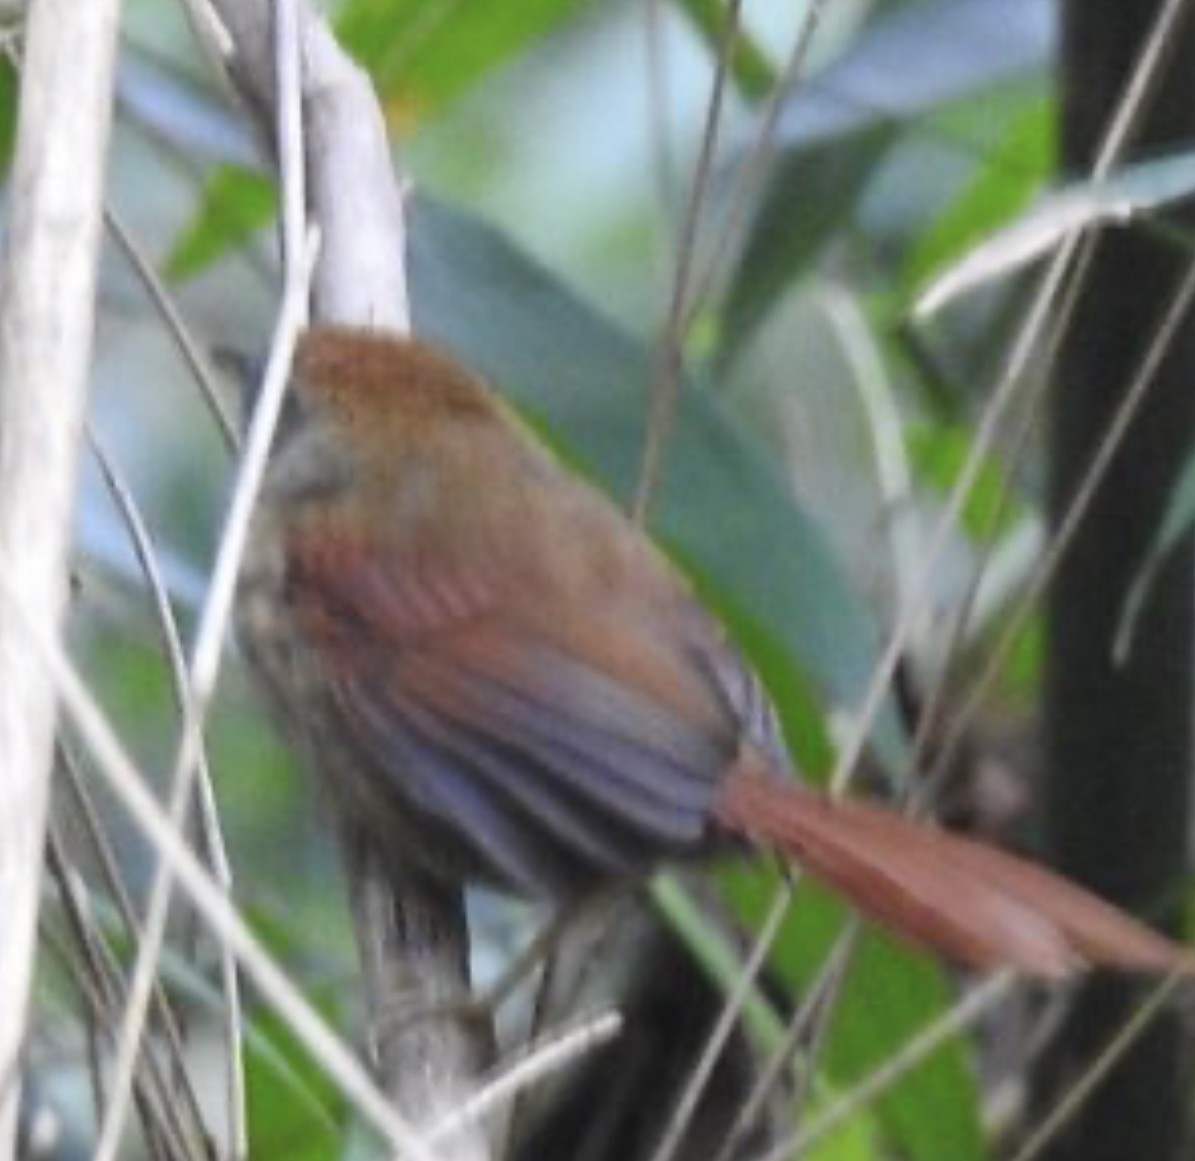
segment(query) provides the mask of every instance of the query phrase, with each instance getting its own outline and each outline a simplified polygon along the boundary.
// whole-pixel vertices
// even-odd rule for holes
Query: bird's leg
[[[408,994],[402,1003],[389,1005],[387,1019],[406,1023],[439,1017],[449,1017],[473,1021],[482,1026],[492,1028],[498,1011],[522,985],[531,979],[542,963],[547,973],[552,961],[575,935],[588,928],[604,927],[605,920],[612,908],[627,893],[619,887],[598,893],[570,906],[560,908],[538,929],[492,982],[468,994],[442,995],[438,1000],[432,997]],[[548,996],[535,1001],[538,1008],[548,1001]],[[541,988],[549,986],[546,973]],[[585,940],[586,948],[592,941]]]

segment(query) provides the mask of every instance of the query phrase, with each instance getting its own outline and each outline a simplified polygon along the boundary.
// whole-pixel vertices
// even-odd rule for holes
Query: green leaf
[[[922,318],[937,312],[956,298],[1026,266],[1078,230],[1101,225],[1125,225],[1148,212],[1195,196],[1195,152],[1188,151],[1174,156],[1123,167],[1104,178],[1080,180],[1039,200],[1033,207],[1010,224],[983,239],[954,262],[938,272],[919,297],[913,311]]]
[[[503,389],[561,440],[580,469],[598,479],[624,503],[633,492],[643,447],[652,359],[648,347],[631,339],[476,218],[421,199],[413,212],[410,265],[416,331],[452,350]],[[790,490],[712,394],[690,378],[682,390],[652,522],[655,532],[700,576],[714,579],[728,607],[755,624],[768,625],[827,700],[854,706],[869,683],[876,655],[876,628],[869,612],[845,577],[820,530],[797,505]],[[881,741],[892,755],[900,735],[891,716],[882,723]]]
[[[282,1016],[261,1005],[250,1012],[245,1043],[247,1125],[249,1140],[249,1158],[285,1157],[305,1161],[331,1161],[342,1156],[346,1131],[354,1119],[351,1106],[325,1069],[310,1054]],[[308,929],[295,924],[295,915],[277,916],[252,906],[249,912],[255,935],[278,960],[293,963],[308,950]],[[309,1000],[329,1023],[335,1025],[341,987],[332,982],[306,992]]]
[[[370,73],[389,112],[399,120],[412,120],[414,114],[450,101],[491,69],[539,39],[578,5],[578,0],[505,0],[501,3],[482,4],[428,0],[350,0],[342,8],[335,23],[340,40]]]
[[[759,205],[754,214],[722,308],[719,363],[726,364],[742,348],[779,297],[782,290],[800,276],[841,227],[853,217],[856,206],[880,160],[897,137],[897,128],[882,124],[860,131],[846,139],[833,139],[781,155],[775,163]]]
[[[274,1013],[259,1013],[253,1022],[254,1035],[248,1039],[246,1057],[246,1099],[250,1157],[284,1157],[297,1161],[333,1161],[341,1155],[341,1147],[348,1116],[343,1097],[306,1053],[287,1026]]]
[[[927,957],[912,952],[871,928],[862,935],[847,977],[835,1003],[821,1065],[833,1085],[844,1090],[859,1082],[949,1008],[953,998],[941,971]],[[954,1039],[911,1071],[862,1113],[876,1117],[898,1152],[922,1161],[980,1161],[985,1155],[978,1090],[963,1044]],[[807,993],[845,921],[847,909],[804,879],[790,916],[769,962],[797,995]],[[732,867],[721,876],[729,900],[748,924],[758,924],[769,906],[777,886],[775,871]]]
[[[7,172],[11,161],[13,147],[15,139],[18,101],[18,79],[12,64],[7,58],[0,57],[0,172]]]
[[[1024,210],[1051,174],[1055,150],[1055,111],[1053,101],[1034,95],[1005,127],[1002,139],[984,154],[978,171],[952,204],[941,211],[919,236],[907,260],[903,280],[908,288],[923,286],[933,271],[951,262],[980,239]]]
[[[166,277],[180,280],[195,276],[223,255],[245,241],[274,218],[277,211],[277,194],[273,182],[258,173],[237,166],[228,165],[215,168],[208,178],[203,195],[192,219],[176,241],[164,264]]]

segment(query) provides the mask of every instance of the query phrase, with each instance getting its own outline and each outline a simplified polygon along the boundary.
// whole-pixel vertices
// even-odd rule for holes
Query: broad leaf
[[[425,200],[416,202],[410,259],[416,331],[449,348],[500,386],[560,439],[581,469],[599,478],[625,504],[633,493],[644,443],[647,390],[652,378],[652,353],[590,308],[479,220]],[[868,683],[876,655],[876,632],[871,616],[845,578],[822,532],[794,502],[789,489],[703,385],[689,378],[683,385],[652,526],[698,576],[712,578],[726,602],[755,624],[768,627],[832,702],[854,706]],[[897,744],[891,720],[886,739],[890,755]]]

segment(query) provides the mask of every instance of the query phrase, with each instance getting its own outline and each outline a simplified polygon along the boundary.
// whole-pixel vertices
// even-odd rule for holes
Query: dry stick
[[[721,118],[733,44],[738,31],[743,0],[729,0],[723,47],[716,62],[711,93],[692,184],[677,243],[677,259],[667,321],[657,349],[645,441],[636,495],[632,507],[632,519],[643,524],[659,480],[665,446],[672,427],[679,389],[686,306],[697,234],[712,172],[713,154],[721,126]]]
[[[237,434],[235,425],[227,413],[216,383],[215,375],[207,355],[192,337],[168,290],[145,254],[112,208],[105,205],[103,211],[105,227],[118,244],[167,326],[170,335],[200,388],[201,394],[227,447],[234,451],[237,445]],[[0,50],[16,72],[21,66],[20,57],[11,44],[4,43]]]
[[[98,865],[98,872],[111,898],[111,903],[124,928],[131,944],[140,940],[140,925],[115,852],[105,832],[95,804],[87,790],[77,759],[69,746],[60,742],[58,749],[59,765],[65,778],[65,788],[70,795],[92,855]]]
[[[857,950],[862,921],[855,918],[836,942],[826,960],[825,966],[815,982],[810,998],[803,1006],[810,1010],[808,1021],[810,1028],[809,1046],[802,1062],[794,1057],[791,1062],[795,1089],[792,1105],[796,1121],[804,1116],[812,1093],[819,1056],[827,1041],[835,1009],[834,1005]],[[800,1025],[795,1018],[790,1033],[795,1045]],[[776,1064],[778,1071],[785,1062],[785,1052],[777,1052]]]
[[[909,603],[907,585],[917,557],[918,545],[899,506],[906,500],[912,490],[912,474],[905,449],[901,419],[883,364],[870,340],[871,332],[855,300],[840,290],[832,289],[822,296],[821,309],[835,334],[865,419],[870,456],[882,505],[890,514],[885,531],[895,582],[897,606]]]
[[[1127,430],[1143,403],[1159,366],[1195,298],[1195,264],[1193,260],[1152,340],[1141,366],[1122,398],[1102,439],[1039,566],[1027,585],[1019,604],[993,649],[968,698],[961,707],[955,726],[947,733],[944,746],[952,751],[959,743],[967,721],[974,717],[985,693],[998,674],[1033,609],[1036,600],[1053,577],[1110,466]]]
[[[550,923],[542,950],[536,946],[541,942],[541,935],[537,934],[528,948],[516,955],[508,970],[512,988],[517,985],[522,969],[530,971],[536,961],[526,962],[525,958],[530,953],[536,953],[536,960],[542,960],[542,967],[538,979],[532,982],[531,1008],[526,1031],[526,1043],[535,1040],[541,1033],[546,1023],[557,972],[561,964],[559,944],[566,936],[570,914],[565,920],[563,911]],[[495,1138],[502,1143],[495,1151],[499,1157],[509,1157],[512,1153],[523,1110],[520,1091],[513,1096],[507,1107],[505,1121]],[[499,980],[499,987],[491,989],[489,1002],[496,1012],[503,984]],[[484,1088],[478,1097],[484,1094]]]
[[[766,102],[760,128],[737,173],[729,201],[729,208],[718,228],[714,248],[704,272],[690,277],[686,263],[692,260],[700,192],[696,182],[706,180],[706,171],[699,162],[687,231],[687,245],[681,248],[673,304],[675,314],[669,323],[675,327],[676,351],[715,279],[728,250],[742,226],[746,208],[761,179],[772,144],[776,123],[784,102],[798,78],[821,16],[821,2],[811,4],[802,22],[778,84]],[[678,1146],[684,1131],[694,1116],[717,1059],[747,993],[728,998],[699,1065],[664,1139],[673,1141],[666,1153],[663,1141],[657,1156],[665,1160]],[[718,62],[725,66],[738,23],[738,8],[732,8],[727,28],[727,39]],[[760,936],[752,950],[749,963],[754,963],[757,955],[765,957],[776,935]],[[712,137],[718,121],[712,97],[704,143],[712,154]],[[772,907],[780,907],[786,888],[781,888]],[[646,454],[641,486],[646,491],[647,468]],[[766,1098],[766,1087],[756,1086],[760,1102]]]
[[[518,1096],[542,1080],[553,1075],[584,1055],[607,1043],[622,1031],[622,1015],[616,1011],[608,1011],[583,1021],[577,1027],[561,1030],[525,1046],[515,1058],[507,1062],[478,1092],[432,1126],[428,1134],[430,1141],[434,1144],[470,1125],[476,1124],[514,1102]]]
[[[248,436],[245,457],[239,472],[209,588],[200,617],[191,664],[189,690],[173,772],[169,814],[181,828],[191,796],[194,774],[202,748],[203,721],[214,687],[250,519],[280,411],[299,321],[305,309],[310,270],[317,249],[313,240],[308,250],[306,268],[296,267],[288,276],[264,385]],[[111,1161],[116,1155],[143,1024],[162,940],[173,886],[171,867],[161,862],[152,885],[143,938],[135,966],[107,1112],[102,1125],[94,1161]]]
[[[678,363],[673,375],[673,397],[665,401],[666,412],[674,407],[680,344],[716,276],[727,251],[741,227],[747,205],[763,173],[784,99],[796,82],[821,16],[821,0],[814,0],[802,22],[776,89],[768,98],[758,133],[736,176],[727,213],[718,228],[714,248],[703,274],[691,274],[689,263],[694,260],[695,235],[719,117],[715,104],[722,90],[715,84],[703,142],[703,155],[698,164],[689,211],[681,241],[670,321]],[[728,997],[697,1068],[656,1154],[659,1161],[667,1161],[676,1149],[697,1108],[748,991],[743,989]],[[778,934],[778,927],[759,936],[751,950],[745,972],[750,983]],[[739,6],[730,7],[725,40],[718,65],[726,70],[739,18]],[[650,498],[648,443],[642,472],[640,499],[644,507]],[[782,915],[791,899],[791,885],[780,888],[771,906]],[[660,456],[667,431],[660,431],[657,439]],[[653,421],[649,436],[658,429]]]
[[[133,821],[160,853],[164,861],[219,939],[227,942],[259,989],[265,1002],[287,1023],[297,1038],[360,1113],[397,1151],[415,1161],[439,1161],[436,1156],[404,1120],[396,1115],[351,1051],[333,1032],[254,935],[218,885],[182,839],[175,825],[144,784],[144,780],[58,641],[42,633],[32,620],[26,620],[26,659],[32,653],[49,671],[61,702],[94,757],[98,769],[125,806]],[[0,595],[7,599],[11,592],[6,575],[0,572]]]
[[[775,132],[779,117],[796,89],[824,11],[825,0],[810,0],[776,85],[764,103],[759,127],[747,152],[739,164],[729,193],[726,212],[716,232],[715,240],[703,274],[694,278],[684,320],[684,330],[688,329],[715,282],[731,248],[740,240],[747,213],[762,185],[775,143]]]
[[[154,606],[157,625],[171,677],[171,686],[179,712],[187,713],[189,678],[182,641],[152,541],[136,502],[94,432],[89,432],[89,442],[106,484],[125,525]],[[244,1061],[242,1051],[242,1007],[235,960],[228,948],[221,948],[220,955],[225,1014],[224,1033],[227,1066],[228,1142],[234,1158],[245,1156],[247,1149]],[[206,753],[201,746],[197,757],[195,786],[202,836],[215,878],[228,893],[232,891],[232,873],[221,830]],[[181,1035],[162,991],[154,981],[154,997],[170,1039],[181,1059]]]
[[[815,1020],[818,1015],[828,1013],[848,972],[860,931],[860,920],[852,920],[834,944],[812,984],[808,995],[795,1012],[783,1037],[745,1101],[714,1160],[730,1161],[746,1135],[761,1117],[767,1101],[791,1064],[795,1067],[795,1054],[801,1040],[811,1028],[823,1032],[828,1025],[828,1019]],[[808,1062],[796,1077],[799,1089],[793,1102],[794,1118],[798,1117],[806,1102],[815,1060],[817,1043],[806,1054]],[[821,1043],[825,1037],[818,1035],[816,1040]]]
[[[278,97],[277,102],[276,136],[282,194],[282,245],[283,269],[290,272],[303,264],[307,226],[307,210],[304,126],[301,100],[302,84],[298,20],[293,0],[275,0],[275,67]],[[305,303],[300,325],[306,324],[307,316]]]
[[[72,957],[68,951],[63,951],[64,958],[76,976],[76,985],[87,1007],[83,1017],[93,1114],[98,1119],[104,1102],[99,1023],[102,1004],[98,998],[102,988],[103,979],[100,956],[85,952],[93,978],[79,978],[83,970],[77,964],[77,955]],[[58,844],[52,820],[47,833],[46,860],[48,873],[55,878],[59,877],[56,848]],[[67,885],[65,879],[58,890],[63,899],[68,926],[75,926],[71,916],[71,905],[68,901]],[[79,935],[75,941],[77,946],[86,946],[89,935]],[[111,969],[114,977],[117,971],[113,962]]]
[[[79,776],[69,751],[60,743],[58,748],[56,769],[60,769],[67,774],[67,783],[79,800],[79,811],[100,865],[100,871],[109,881],[110,889],[117,900],[117,911],[123,911],[122,918],[126,932],[136,932],[136,919],[118,874],[111,874],[116,862],[106,837],[99,836],[98,821],[92,800],[80,791]],[[87,1063],[91,1070],[92,1101],[97,1124],[103,1104],[102,1094],[103,1087],[96,1025],[93,1020],[87,1028]]]
[[[524,1044],[542,1042],[547,1022],[552,1011],[568,1012],[576,1005],[589,975],[605,961],[601,951],[614,926],[625,894],[624,888],[614,887],[589,898],[572,910],[558,912],[503,969],[502,977],[483,992],[483,1002],[494,1011],[532,971],[536,964],[543,961],[539,977],[530,983],[531,1008],[524,1033]],[[524,1089],[519,1089],[505,1105],[505,1116],[493,1135],[496,1157],[509,1157],[517,1137],[523,1106]],[[566,953],[581,964],[576,970],[563,974]],[[471,1101],[487,1101],[491,1081],[487,1081]]]
[[[9,600],[0,603],[0,895],[5,907],[4,952],[0,956],[0,1158],[12,1155],[19,1109],[19,1066],[35,952],[40,878],[52,763],[55,701],[46,673],[28,667],[22,625],[32,622],[48,635],[57,631],[66,597],[66,557],[77,460],[77,440],[86,403],[87,372],[92,348],[95,274],[119,12],[119,0],[42,0],[28,11],[15,151],[8,193],[0,311],[0,562]]]
[[[238,444],[236,425],[228,414],[220,392],[216,385],[216,374],[206,353],[192,336],[168,289],[139,245],[112,208],[105,208],[105,223],[110,234],[115,239],[167,327],[167,331],[200,389],[201,395],[227,448],[234,452]]]
[[[840,1127],[934,1053],[949,1039],[972,1025],[1009,993],[1016,978],[1011,972],[1001,972],[978,985],[949,1012],[929,1024],[884,1065],[832,1104],[808,1125],[758,1157],[755,1161],[789,1161]]]
[[[647,76],[647,110],[653,182],[658,211],[662,220],[666,221],[675,199],[676,183],[676,165],[671,143],[672,110],[669,103],[670,85],[668,71],[668,56],[665,50],[663,0],[648,0],[642,7],[644,18],[644,60]],[[657,265],[656,274],[664,272],[658,251],[653,255]],[[669,253],[667,259],[669,272],[676,257]]]
[[[203,725],[214,690],[253,507],[260,489],[285,390],[291,356],[299,328],[305,320],[311,276],[318,248],[313,238],[304,237],[303,206],[292,194],[284,199],[288,245],[284,292],[270,363],[275,376],[264,387],[249,430],[245,459],[241,466],[196,635],[172,781],[170,814],[182,830],[203,748]],[[158,869],[151,890],[143,941],[137,957],[108,1106],[96,1152],[96,1161],[112,1161],[116,1154],[149,997],[164,934],[173,888],[173,875],[163,862]],[[277,0],[277,33],[279,148],[284,175],[293,181],[298,171],[298,197],[302,199],[302,122],[296,25],[290,0]],[[239,1066],[233,1066],[229,1095],[238,1106],[244,1099]],[[244,1117],[238,1112],[236,1149],[244,1150]]]
[[[632,510],[633,519],[643,523],[656,486],[676,404],[681,362],[681,345],[691,318],[689,290],[698,228],[712,170],[712,160],[718,134],[731,52],[741,16],[741,0],[730,0],[722,50],[718,56],[709,104],[691,190],[677,245],[676,267],[668,318],[660,346],[638,488]],[[791,891],[777,893],[763,933],[755,940],[741,984],[726,1003],[700,1061],[654,1154],[655,1161],[670,1161],[697,1108],[720,1054],[774,939],[791,897]]]
[[[55,881],[70,937],[58,951],[72,972],[88,1009],[89,1040],[95,1042],[96,1021],[102,1020],[109,1034],[121,1001],[120,970],[114,955],[92,920],[86,890],[66,858],[61,837],[52,821],[47,838],[46,859],[48,871]],[[189,1088],[185,1103],[190,1119],[189,1131],[184,1125],[180,1103],[172,1099],[171,1088],[155,1054],[147,1052],[147,1069],[134,1078],[134,1098],[148,1141],[159,1137],[170,1142],[168,1156],[202,1158],[205,1154],[202,1123]],[[101,1115],[102,1095],[98,1057],[93,1056],[93,1082],[96,1116]]]
[[[93,1080],[99,1069],[96,1017],[101,1004],[94,990],[94,980],[89,978],[74,949],[47,920],[44,911],[39,917],[39,956],[59,965],[69,978],[81,1002],[77,1016],[89,1046],[89,1064],[92,1070],[93,1110],[100,1107],[96,1095],[99,1091]],[[180,1138],[171,1135],[164,1127],[162,1102],[148,1095],[143,1077],[138,1077],[134,1099],[144,1127],[146,1153],[151,1161],[209,1161],[203,1153],[187,1151]],[[33,1141],[32,1153],[39,1156],[42,1151],[37,1144],[42,1122],[53,1132],[62,1120],[53,1107],[44,1102],[28,1107],[30,1103],[26,1097],[26,1116],[31,1117],[31,1131],[27,1134]],[[20,1154],[21,1161],[28,1155],[27,1151]],[[53,874],[47,865],[47,874]]]
[[[1042,575],[1040,562],[1029,579],[1030,588],[1020,593],[1014,605],[1012,617],[963,703],[952,713],[950,727],[938,744],[934,763],[925,773],[923,786],[918,788],[918,797],[931,801],[935,789],[946,775],[949,764],[964,740],[967,729],[977,716],[984,696],[994,682],[1041,588],[1033,588],[1033,577]],[[1038,382],[1026,392],[1022,400],[1023,416],[1009,442],[1008,462],[1015,466],[1029,448],[1034,410],[1040,400],[1059,346],[1076,305],[1083,278],[1094,252],[1093,238],[1084,238],[1078,246],[1072,272],[1055,308],[1052,329],[1042,340]],[[910,748],[910,767],[917,770],[928,747],[938,710],[945,702],[948,683],[947,669],[944,663],[929,691]],[[993,546],[985,546],[977,565],[976,574],[956,613],[944,657],[953,656],[955,646],[961,639],[978,594],[982,573],[991,561]],[[992,524],[997,523],[1005,506],[1002,502],[992,518]]]

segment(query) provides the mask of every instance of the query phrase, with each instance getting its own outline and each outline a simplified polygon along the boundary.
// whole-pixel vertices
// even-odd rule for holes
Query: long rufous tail
[[[894,933],[971,967],[985,970],[1006,967],[1042,977],[1059,979],[1087,965],[1134,971],[1195,973],[1195,955],[1090,892],[1048,870],[990,846],[955,835],[864,802],[833,800],[796,784],[737,770],[724,781],[715,811],[722,826],[786,856]]]

